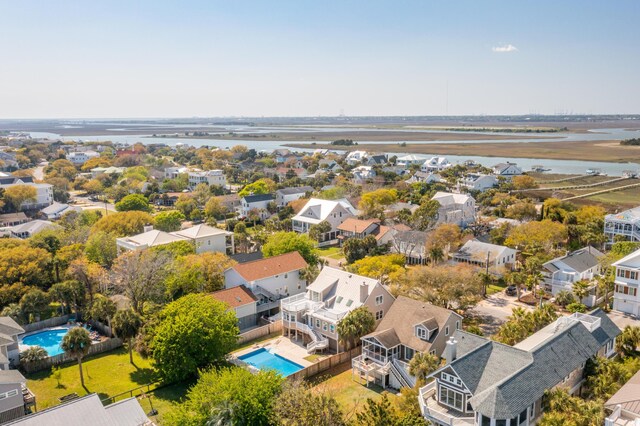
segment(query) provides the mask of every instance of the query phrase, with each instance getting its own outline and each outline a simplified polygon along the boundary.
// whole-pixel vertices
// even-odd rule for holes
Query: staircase
[[[306,347],[308,354],[320,349],[326,349],[329,344],[328,339],[316,331],[306,324],[298,322],[296,322],[296,328],[301,331],[309,335],[312,341]]]
[[[391,362],[389,371],[401,384],[403,386],[407,387],[411,387],[415,386],[416,381],[415,377],[411,376],[408,372],[406,368],[406,364],[394,358]]]

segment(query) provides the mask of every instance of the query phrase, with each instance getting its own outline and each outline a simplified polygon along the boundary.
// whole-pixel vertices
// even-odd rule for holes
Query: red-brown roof
[[[246,280],[250,282],[253,281],[281,274],[306,268],[308,265],[302,256],[296,251],[277,256],[235,265],[232,268],[242,276]]]
[[[355,218],[351,217],[346,219],[343,223],[338,226],[337,229],[349,232],[360,233],[364,232],[368,227],[375,223],[379,223],[381,221],[377,219],[362,220]]]
[[[228,289],[220,290],[210,294],[217,300],[225,303],[231,307],[231,308],[235,308],[249,304],[257,301],[257,299],[253,293],[247,288],[243,285],[234,287]]]

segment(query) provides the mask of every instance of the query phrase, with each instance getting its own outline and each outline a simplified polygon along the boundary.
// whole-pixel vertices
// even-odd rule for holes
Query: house
[[[229,194],[225,195],[214,197],[219,201],[222,206],[226,208],[228,212],[233,212],[239,209],[241,205],[241,201],[240,197],[236,194]]]
[[[363,239],[371,234],[377,241],[378,245],[382,245],[390,242],[393,237],[392,228],[382,225],[379,219],[373,219],[363,220],[353,217],[349,217],[337,227],[339,233],[338,238],[341,244],[348,239],[352,238]]]
[[[517,251],[508,247],[482,242],[476,239],[468,240],[457,252],[452,255],[452,262],[468,264],[487,269],[490,273],[501,276],[506,272],[512,270],[516,260],[516,255]]]
[[[640,207],[636,207],[616,214],[609,214],[605,216],[604,233],[608,240],[607,245],[609,246],[613,244],[616,236],[623,236],[626,240],[634,242],[640,242]]]
[[[366,165],[371,166],[378,165],[382,166],[386,164],[388,160],[386,154],[376,154],[368,157],[366,161]]]
[[[62,229],[62,227],[52,222],[44,220],[34,220],[25,223],[10,227],[7,229],[12,237],[17,238],[26,239],[31,237],[39,232],[46,230],[57,230]]]
[[[275,200],[275,194],[259,194],[257,195],[248,195],[241,198],[240,203],[239,213],[244,217],[248,217],[252,210],[256,210],[259,212],[260,220],[264,220],[265,218],[269,217],[270,214],[267,209],[269,204]]]
[[[339,232],[337,227],[349,217],[357,216],[358,212],[347,199],[330,200],[324,200],[315,198],[311,198],[292,220],[292,225],[293,231],[300,233],[307,233],[310,227],[326,221],[331,225],[331,229],[326,233],[320,237],[320,246],[330,244],[336,241]]]
[[[343,347],[337,332],[337,325],[348,313],[359,307],[364,306],[373,314],[378,325],[392,305],[394,298],[382,284],[377,280],[330,267],[325,266],[313,283],[308,286],[306,292],[281,300],[281,308],[283,323],[283,335],[301,337],[305,343],[308,352],[313,352],[320,349],[328,349],[339,352]]]
[[[611,356],[615,354],[615,338],[621,332],[602,310],[597,309],[587,314],[577,313],[567,317],[562,317],[513,347],[459,330],[450,337],[445,350],[446,364],[430,375],[434,380],[419,389],[419,403],[423,416],[435,425],[489,425],[493,426],[532,425],[538,421],[544,409],[543,399],[546,391],[559,387],[567,389],[571,395],[579,394],[585,381],[584,369],[587,362],[596,356]]]
[[[11,421],[22,418],[33,410],[35,410],[35,397],[31,391],[26,387],[26,378],[17,370],[0,370],[0,423],[4,424]]]
[[[640,287],[640,250],[637,250],[632,253],[615,262],[611,265],[615,267],[615,274],[613,302],[613,309],[618,311],[636,316],[640,316],[640,298],[638,294],[638,287]]]
[[[238,320],[238,326],[241,332],[249,328],[256,326],[258,319],[257,308],[257,298],[251,291],[243,285],[228,288],[214,292],[210,294],[213,298],[228,305],[230,310],[233,310]]]
[[[612,413],[605,419],[605,426],[633,426],[640,423],[640,372],[638,372],[625,383],[604,405],[605,409]]]
[[[408,179],[404,181],[409,184],[416,183],[426,183],[428,184],[440,182],[443,180],[441,176],[433,173],[420,171],[417,171]]]
[[[179,192],[167,192],[162,194],[155,199],[155,204],[159,206],[171,207],[174,206],[180,196],[185,193]]]
[[[0,170],[14,170],[19,168],[19,164],[16,159],[16,157],[14,153],[7,152],[0,150]]]
[[[210,186],[215,185],[220,186],[224,188],[226,185],[226,176],[222,170],[210,170],[206,171],[188,171],[188,184],[191,189],[195,188],[198,184],[204,183]]]
[[[101,155],[97,152],[92,150],[88,150],[86,151],[80,151],[70,152],[66,155],[66,159],[73,163],[75,165],[81,165],[90,159],[98,157]]]
[[[234,251],[234,242],[233,233],[203,224],[199,224],[186,229],[168,233],[163,231],[153,229],[151,226],[145,228],[145,232],[133,236],[116,238],[116,244],[119,251],[126,250],[143,250],[152,247],[156,247],[181,241],[185,241],[194,245],[196,253],[213,252],[219,252],[231,255]]]
[[[20,210],[40,209],[50,205],[54,202],[53,195],[53,185],[45,183],[35,183],[32,177],[17,177],[7,173],[7,176],[0,176],[0,190],[6,190],[14,186],[24,185],[32,187],[36,189],[36,200],[29,200],[22,203]]]
[[[229,232],[221,229],[204,224],[200,224],[178,231],[172,232],[173,235],[186,238],[195,244],[196,253],[213,252],[219,252],[227,254],[233,254],[235,250],[234,243],[234,237],[233,232]]]
[[[304,179],[309,175],[306,169],[302,167],[280,167],[276,169],[276,174],[281,181],[290,180],[288,179],[297,178]]]
[[[437,192],[432,198],[440,203],[441,206],[438,211],[437,224],[446,223],[455,224],[463,228],[475,222],[476,218],[475,205],[475,199],[469,195],[465,194],[458,194],[443,192]]]
[[[471,173],[466,175],[462,178],[460,182],[460,186],[468,190],[473,191],[478,191],[483,192],[494,187],[498,185],[498,181],[495,175],[489,175],[477,173]]]
[[[574,251],[543,264],[543,275],[545,279],[544,284],[551,292],[555,296],[561,291],[573,292],[573,284],[579,281],[591,281],[601,273],[600,259],[605,255],[589,245],[579,250]],[[595,287],[597,285],[593,284],[589,295],[581,302],[589,307],[596,305]]]
[[[46,216],[48,220],[53,220],[58,219],[68,211],[81,211],[81,208],[77,207],[73,207],[65,203],[61,203],[55,202],[39,211]]]
[[[397,215],[401,211],[408,210],[411,215],[420,207],[418,204],[414,204],[405,202],[398,202],[388,206],[384,211],[385,216],[390,217],[388,216],[393,216]]]
[[[353,175],[353,181],[356,183],[362,183],[366,181],[375,177],[376,173],[371,166],[366,166],[362,165],[364,166],[359,166],[351,170],[351,172]]]
[[[514,176],[521,175],[523,174],[522,168],[518,167],[516,163],[507,162],[505,163],[498,163],[492,167],[494,175],[503,177],[508,180],[512,180],[510,179]]]
[[[412,165],[416,165],[424,163],[424,158],[422,158],[418,156],[413,154],[409,154],[409,155],[402,156],[397,158],[396,161],[396,166],[404,168],[408,168]]]
[[[19,213],[14,213],[0,214],[0,227],[3,227],[19,225],[28,222],[30,219],[26,216],[24,212],[17,212]]]
[[[275,201],[278,208],[283,208],[291,202],[299,199],[304,197],[307,193],[311,193],[315,190],[309,186],[303,186],[301,187],[293,187],[280,189],[276,191],[275,196]]]
[[[359,163],[363,163],[366,159],[368,155],[366,151],[351,151],[346,155],[345,160],[345,161],[348,165],[353,166]]]
[[[26,331],[10,317],[5,316],[0,318],[0,370],[8,370],[11,364],[17,365],[19,362],[19,351],[18,336]]]
[[[164,169],[164,175],[165,179],[174,179],[178,178],[181,174],[184,174],[189,172],[189,168],[181,166],[179,167],[169,167]]]
[[[385,388],[389,387],[399,389],[404,386],[409,387],[415,386],[416,378],[409,373],[408,364],[416,353],[430,353],[439,357],[443,354],[447,340],[455,331],[460,329],[462,324],[462,316],[450,310],[427,303],[402,296],[398,296],[374,332],[362,337],[362,354],[352,360],[352,368],[360,377],[364,376],[368,386],[370,379],[375,383]]]
[[[443,170],[452,166],[452,164],[448,161],[446,157],[433,157],[424,162],[421,166],[420,171],[428,173],[434,172],[438,172]]]
[[[426,263],[428,259],[426,248],[428,233],[422,231],[407,229],[399,229],[397,226],[393,233],[393,237],[391,243],[391,252],[401,254],[405,257],[405,262],[410,265],[421,265]]]
[[[95,178],[101,175],[107,175],[114,176],[123,174],[127,167],[117,167],[111,166],[109,167],[97,167],[90,170],[92,178]]]
[[[107,405],[103,404],[98,394],[93,393],[37,412],[5,424],[3,426],[39,426],[43,425],[54,426],[84,426],[88,425],[97,426],[154,426],[153,422],[149,419],[140,405],[136,397],[127,398]]]
[[[282,255],[236,264],[225,271],[225,288],[231,288],[239,286],[245,286],[256,296],[257,304],[257,314],[271,316],[277,313],[280,307],[280,300],[285,297],[296,295],[306,291],[306,283],[302,272],[309,266],[298,252],[291,252]]]

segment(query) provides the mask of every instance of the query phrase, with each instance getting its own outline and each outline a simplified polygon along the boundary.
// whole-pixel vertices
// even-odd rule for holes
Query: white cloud
[[[502,44],[504,45],[496,46],[492,47],[492,51],[498,53],[506,53],[515,52],[519,50],[513,45],[511,44]]]

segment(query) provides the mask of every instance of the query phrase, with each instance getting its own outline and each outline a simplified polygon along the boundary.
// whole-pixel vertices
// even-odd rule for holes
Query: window
[[[445,329],[445,336],[448,336],[449,334],[449,326],[446,326]]]
[[[376,296],[375,301],[376,306],[383,304],[383,295],[378,295],[380,296]]]
[[[453,384],[460,387],[462,386],[462,380],[457,377],[446,373],[442,373],[441,378],[442,380]]]
[[[342,296],[338,296],[336,300],[336,303],[342,303],[340,302],[344,299],[343,298]]]
[[[375,319],[377,320],[381,320],[383,317],[383,315],[384,311],[382,310],[378,311],[377,311],[375,315]]]
[[[443,386],[440,386],[439,402],[443,404],[451,407],[459,411],[463,411],[463,402],[464,398],[462,393],[453,390]]]
[[[491,418],[487,417],[483,415],[481,415],[482,419],[481,420],[481,426],[490,426],[491,424]]]
[[[319,319],[316,319],[316,328],[320,328],[321,322]]]
[[[456,321],[456,330],[460,330],[460,321]]]
[[[405,348],[405,359],[407,360],[411,360],[413,357],[415,353],[415,352],[412,348],[406,347]]]
[[[336,325],[332,324],[330,326],[330,331],[331,333],[335,333],[335,326]]]
[[[506,426],[506,421],[508,420],[502,419],[496,419],[495,424],[495,426]]]
[[[326,322],[323,321],[322,324],[323,328],[322,326],[323,331],[327,331],[328,327]]]
[[[521,425],[525,423],[527,419],[527,409],[526,409],[522,411],[519,416],[519,424]]]
[[[353,300],[349,299],[346,304],[347,307],[349,307],[353,304]]]
[[[288,278],[288,274],[286,272],[284,275],[284,279],[287,279]]]
[[[427,330],[421,327],[417,327],[416,329],[416,333],[417,337],[423,340],[428,340],[428,337]]]

